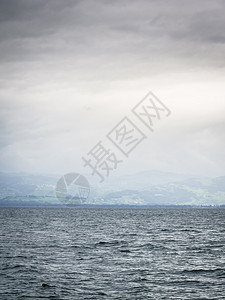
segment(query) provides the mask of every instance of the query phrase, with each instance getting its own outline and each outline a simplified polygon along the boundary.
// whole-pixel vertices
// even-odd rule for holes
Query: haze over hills
[[[139,172],[134,174],[130,174],[122,176],[110,178],[110,181],[105,183],[105,188],[108,189],[118,190],[131,189],[135,189],[140,190],[149,188],[149,186],[158,185],[168,184],[169,183],[182,181],[188,179],[193,178],[193,175],[185,174],[180,174],[169,172],[164,172],[156,170],[149,170],[151,171],[147,171]]]
[[[153,171],[147,171],[126,176],[114,177],[103,185],[96,185],[92,182],[89,199],[86,202],[86,204],[98,205],[199,205],[214,205],[218,206],[225,205],[225,176],[214,178],[194,178],[190,175],[165,172],[155,170]],[[56,197],[55,192],[55,187],[59,177],[55,175],[39,175],[20,173],[0,173],[0,206],[34,206],[63,205]]]

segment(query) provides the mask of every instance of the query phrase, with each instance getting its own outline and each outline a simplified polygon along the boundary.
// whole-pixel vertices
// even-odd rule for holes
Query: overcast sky
[[[0,167],[2,171],[63,174],[69,172],[91,173],[89,167],[84,168],[82,159],[100,140],[119,156],[123,161],[114,172],[119,175],[154,169],[158,170],[209,176],[225,175],[225,20],[225,0],[152,0],[134,1],[122,0],[118,1],[18,0],[0,0],[0,107],[1,129],[0,136],[1,150]],[[126,159],[105,136],[124,116],[128,116],[148,137],[137,146]],[[130,111],[150,90],[171,110],[171,115],[158,122],[152,134]]]

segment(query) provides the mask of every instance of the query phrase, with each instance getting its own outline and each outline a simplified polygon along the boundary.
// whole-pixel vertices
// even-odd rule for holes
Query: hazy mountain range
[[[206,206],[213,205],[220,206],[225,204],[225,176],[214,178],[194,178],[190,175],[171,173],[156,171],[148,171],[116,178],[114,178],[107,182],[102,186],[93,184],[90,190],[90,194],[86,204],[99,205],[199,205]],[[55,197],[55,188],[58,177],[54,175],[39,175],[20,173],[0,173],[0,206],[33,206],[64,205]]]

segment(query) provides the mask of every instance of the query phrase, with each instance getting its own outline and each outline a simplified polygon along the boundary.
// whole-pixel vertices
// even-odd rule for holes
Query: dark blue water
[[[1,262],[0,285],[0,300],[25,299],[171,299],[225,299],[225,209],[92,209],[67,208],[0,208],[0,258]]]

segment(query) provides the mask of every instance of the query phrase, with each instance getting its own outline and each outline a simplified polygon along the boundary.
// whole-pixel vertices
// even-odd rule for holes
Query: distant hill
[[[154,205],[221,205],[225,205],[225,175],[224,177],[212,178],[214,179],[206,178],[202,178],[190,179],[178,182],[161,185],[152,185],[149,189],[141,190],[124,190],[110,193],[106,193],[103,197],[105,203],[112,204],[117,204],[121,203],[125,204]]]
[[[0,199],[9,196],[27,196],[31,195],[36,196],[40,195],[43,196],[53,196],[54,192],[55,184],[58,178],[59,177],[53,176],[37,175],[22,173],[0,173]]]
[[[190,175],[156,171],[147,171],[139,173],[120,177],[108,181],[101,189],[97,186],[93,185],[91,189],[91,194],[88,203],[92,205],[220,205],[225,205],[225,176],[214,178],[192,178]],[[38,206],[61,205],[55,195],[55,186],[59,176],[36,175],[20,173],[0,173],[0,206]]]

